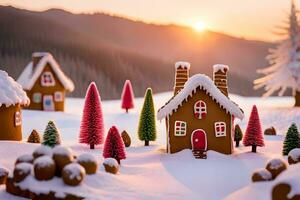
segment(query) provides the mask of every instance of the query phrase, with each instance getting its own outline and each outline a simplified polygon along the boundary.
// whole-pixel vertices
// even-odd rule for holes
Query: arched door
[[[191,138],[192,146],[193,150],[206,150],[207,148],[207,140],[205,131],[201,129],[198,129],[194,131],[193,132],[191,136]]]

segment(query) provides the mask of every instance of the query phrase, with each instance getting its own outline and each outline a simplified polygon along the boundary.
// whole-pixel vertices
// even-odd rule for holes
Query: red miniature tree
[[[95,145],[102,144],[103,142],[104,127],[101,100],[96,84],[93,81],[89,86],[86,94],[85,101],[80,129],[80,135],[79,142],[81,143],[88,144],[90,145],[90,149],[94,149]]]
[[[245,135],[243,140],[243,144],[246,146],[252,146],[252,152],[254,152],[255,154],[257,146],[261,146],[260,147],[264,146],[264,141],[262,133],[260,119],[258,113],[257,107],[254,105],[252,109],[251,113],[247,127]]]
[[[126,113],[128,113],[128,110],[134,108],[134,96],[132,86],[130,80],[126,80],[123,87],[122,95],[121,100],[122,98],[122,108],[125,109],[126,109]]]
[[[120,165],[120,160],[125,159],[126,157],[125,146],[123,141],[119,133],[118,129],[114,126],[112,126],[109,131],[104,145],[103,156],[105,158],[113,158],[117,160]]]

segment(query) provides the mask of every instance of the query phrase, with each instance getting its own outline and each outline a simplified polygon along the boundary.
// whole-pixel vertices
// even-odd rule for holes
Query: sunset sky
[[[271,41],[276,39],[273,33],[275,25],[280,25],[287,16],[290,6],[290,0],[0,0],[0,5],[11,5],[16,7],[34,10],[43,10],[55,7],[64,9],[76,13],[86,12],[84,13],[103,12],[128,17],[132,19],[141,20],[151,23],[172,23],[190,26],[199,29],[207,28],[216,31],[222,32],[241,37],[252,39],[266,40]],[[296,4],[300,6],[300,0],[296,0]]]

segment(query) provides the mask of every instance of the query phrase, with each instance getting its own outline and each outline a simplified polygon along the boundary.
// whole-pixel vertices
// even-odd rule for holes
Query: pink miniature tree
[[[126,110],[126,113],[128,113],[128,110],[134,108],[134,95],[132,87],[130,80],[126,80],[124,84],[121,98],[122,100],[122,108]]]
[[[260,119],[258,113],[258,111],[256,105],[254,105],[252,109],[251,113],[247,127],[245,135],[243,140],[243,144],[246,146],[252,146],[252,152],[254,152],[255,154],[257,146],[261,147],[264,146],[264,141],[262,133]]]
[[[118,129],[114,126],[112,126],[109,131],[104,145],[103,156],[105,158],[113,158],[117,160],[120,165],[120,160],[125,159],[126,157],[125,146],[120,134],[119,133]]]
[[[103,116],[102,112],[101,99],[96,85],[93,81],[89,86],[86,94],[85,101],[80,129],[80,135],[79,142],[81,143],[88,144],[90,145],[90,149],[94,149],[95,145],[102,144],[103,142],[104,127]]]

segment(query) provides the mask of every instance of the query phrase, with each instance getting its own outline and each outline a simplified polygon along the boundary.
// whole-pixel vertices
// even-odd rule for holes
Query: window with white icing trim
[[[218,137],[222,137],[226,136],[226,123],[224,122],[215,122],[215,136]]]
[[[174,135],[177,136],[184,136],[186,135],[187,123],[183,121],[175,121]]]
[[[194,106],[194,116],[199,119],[201,119],[205,118],[205,117],[207,113],[207,109],[206,104],[204,101],[200,100],[196,102]]]
[[[42,97],[41,93],[34,93],[33,96],[33,102],[36,103],[40,103],[42,101]]]
[[[47,87],[51,86],[55,86],[55,81],[52,73],[50,72],[44,72],[41,77],[41,85]]]
[[[55,102],[62,102],[63,100],[63,93],[59,91],[58,91],[54,93],[54,98]]]
[[[15,120],[15,126],[20,126],[22,124],[22,120],[21,113],[22,112],[19,111],[15,112],[15,116],[14,114]]]

